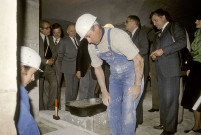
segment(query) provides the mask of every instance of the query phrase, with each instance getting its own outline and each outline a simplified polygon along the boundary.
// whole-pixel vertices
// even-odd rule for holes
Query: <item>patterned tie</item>
[[[59,44],[57,42],[57,38],[55,41],[55,45]]]
[[[73,40],[74,38],[74,42],[77,48],[79,48],[79,47],[74,37]]]

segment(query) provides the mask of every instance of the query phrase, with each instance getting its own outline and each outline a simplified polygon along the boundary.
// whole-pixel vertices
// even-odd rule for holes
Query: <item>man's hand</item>
[[[52,59],[48,59],[48,60],[47,64],[51,66],[52,64],[53,66],[54,60]]]
[[[76,74],[77,78],[80,79],[81,77],[81,71],[77,71]]]
[[[187,70],[187,76],[189,76],[190,72],[190,70]]]
[[[150,56],[151,56],[154,61],[156,58],[156,57],[161,56],[162,56],[164,52],[163,51],[162,49],[157,49],[156,51],[152,52]]]
[[[111,100],[110,95],[107,90],[103,90],[105,91],[102,91],[102,100],[104,105],[108,106]]]
[[[136,85],[136,84],[132,86],[127,93],[128,96],[129,94],[133,93],[133,100],[135,101],[138,97],[140,94],[141,88],[140,90],[141,86],[142,85]]]

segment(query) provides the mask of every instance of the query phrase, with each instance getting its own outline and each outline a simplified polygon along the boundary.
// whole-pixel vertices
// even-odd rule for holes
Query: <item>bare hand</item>
[[[77,78],[80,79],[81,77],[81,71],[77,71],[76,74]]]
[[[102,91],[102,100],[104,105],[108,106],[111,100],[110,95],[107,90],[103,90],[105,91]]]
[[[151,79],[151,72],[149,72],[149,75]]]
[[[53,66],[54,60],[52,59],[48,59],[48,63],[47,64],[51,66],[52,64]]]
[[[135,101],[138,97],[140,94],[141,88],[140,90],[141,86],[142,85],[133,85],[129,90],[127,93],[128,96],[129,94],[133,93],[133,100]]]
[[[151,56],[154,61],[156,58],[156,57],[161,56],[162,56],[164,52],[163,51],[162,49],[157,49],[156,51],[152,52],[150,56]]]
[[[187,76],[189,76],[190,72],[190,70],[187,70]]]

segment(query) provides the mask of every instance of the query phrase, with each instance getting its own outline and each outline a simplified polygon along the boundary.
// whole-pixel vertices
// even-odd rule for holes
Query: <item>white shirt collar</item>
[[[166,22],[163,26],[161,30],[162,30],[162,33],[165,28],[169,23],[170,22]]]
[[[53,36],[52,35],[53,39],[53,43],[54,42],[56,41],[56,38]],[[58,38],[57,40],[57,42],[58,44],[61,38]]]
[[[45,35],[40,32],[40,35],[44,43]],[[47,43],[49,46],[49,40],[48,36],[46,36]]]
[[[132,37],[133,37],[138,28],[138,27],[134,29],[132,33]]]
[[[45,36],[44,34],[40,32],[40,35],[42,38],[44,42]]]
[[[75,44],[73,37],[69,36],[74,44],[76,48],[77,49],[78,49],[76,45]],[[78,44],[76,37],[74,37],[77,43]]]

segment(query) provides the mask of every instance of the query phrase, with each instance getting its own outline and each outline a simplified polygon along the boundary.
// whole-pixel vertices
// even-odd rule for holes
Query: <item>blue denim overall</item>
[[[111,50],[110,39],[110,34],[111,28],[110,30],[109,28],[107,37],[108,39],[108,45],[109,51],[104,53],[100,53],[97,46],[95,44],[95,48],[98,56],[99,57],[104,60],[110,65],[110,69],[111,73],[109,80],[109,90],[111,98],[111,101],[107,109],[108,113],[110,127],[111,133],[113,135],[135,135],[136,117],[136,108],[138,104],[141,97],[143,91],[144,83],[143,78],[142,80],[141,91],[139,96],[134,102],[133,99],[133,94],[127,95],[128,90],[134,85],[135,79],[134,64],[133,60],[129,61],[124,55],[121,55]]]

